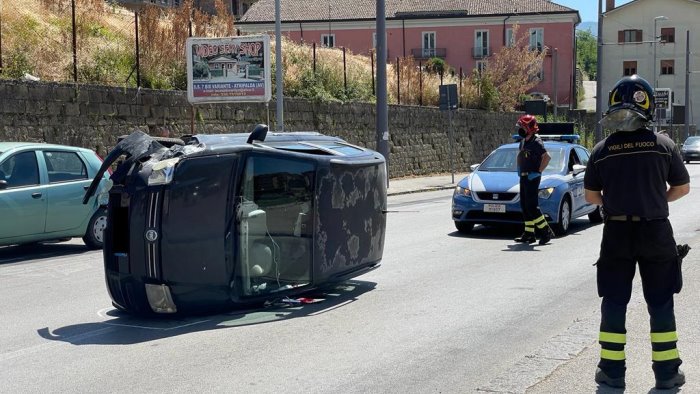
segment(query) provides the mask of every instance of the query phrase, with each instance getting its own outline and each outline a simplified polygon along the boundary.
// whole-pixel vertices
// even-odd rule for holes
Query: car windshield
[[[684,145],[689,146],[695,146],[700,145],[700,137],[690,137],[685,141]]]
[[[517,158],[518,148],[506,148],[504,149],[498,149],[486,158],[482,164],[478,167],[478,171],[501,172],[517,172]],[[546,174],[560,173],[563,169],[564,165],[564,148],[547,148],[547,151],[551,157],[550,161],[544,172]]]

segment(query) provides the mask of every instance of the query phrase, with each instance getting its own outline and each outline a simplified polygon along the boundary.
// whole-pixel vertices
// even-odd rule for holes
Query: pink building
[[[532,90],[547,94],[560,105],[569,105],[574,102],[575,50],[575,27],[580,21],[578,11],[559,5],[548,0],[433,0],[427,1],[385,0],[388,60],[394,62],[397,57],[412,56],[417,60],[439,57],[444,59],[450,66],[467,74],[476,69],[487,66],[489,57],[511,40],[513,25],[519,25],[519,35],[527,34],[532,49],[549,47],[542,72],[543,80]],[[376,0],[281,0],[282,28],[284,34],[293,40],[337,47],[345,47],[355,53],[368,53],[375,46]],[[258,0],[237,23],[237,27],[244,33],[274,32],[275,0]]]

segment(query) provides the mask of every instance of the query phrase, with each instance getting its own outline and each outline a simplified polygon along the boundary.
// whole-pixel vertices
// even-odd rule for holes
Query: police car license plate
[[[497,213],[505,213],[506,211],[506,206],[502,204],[484,204],[484,209],[483,207],[484,212]]]

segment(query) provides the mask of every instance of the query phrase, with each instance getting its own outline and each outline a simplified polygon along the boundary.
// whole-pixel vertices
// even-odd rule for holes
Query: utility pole
[[[558,116],[558,86],[557,82],[558,78],[558,48],[553,48],[553,78],[554,102],[554,117],[556,123]]]
[[[76,19],[75,0],[71,0],[72,14],[72,39],[73,61],[73,66],[74,82],[77,83],[78,81],[78,77],[77,54],[77,47],[76,24]]]
[[[685,61],[686,71],[685,79],[684,116],[684,135],[683,142],[689,137],[690,121],[690,73],[691,75],[690,66],[690,32],[691,31],[687,30],[686,35],[686,57]]]
[[[387,187],[389,180],[389,138],[388,115],[387,81],[386,66],[387,55],[386,30],[386,21],[385,0],[376,0],[376,23],[377,45],[377,68],[376,125],[376,141],[377,151],[384,156],[386,162],[387,178]]]
[[[275,0],[275,16],[276,52],[276,115],[277,131],[284,132],[283,113],[284,108],[283,103],[283,87],[282,52],[281,27],[281,0]]]
[[[603,41],[603,23],[602,0],[598,0],[598,26],[597,49],[597,59],[596,82],[596,119],[595,142],[602,140],[602,126],[600,123],[602,116],[602,71],[603,55],[602,57]]]

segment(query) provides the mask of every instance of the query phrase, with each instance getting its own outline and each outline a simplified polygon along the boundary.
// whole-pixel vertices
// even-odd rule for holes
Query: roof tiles
[[[386,0],[386,17],[390,19],[404,16],[419,15],[443,16],[450,15],[488,15],[548,13],[576,12],[576,10],[557,4],[548,0]],[[375,19],[376,0],[281,0],[281,15],[283,21],[354,20],[369,19]],[[251,7],[242,18],[241,22],[256,23],[273,22],[275,13],[275,0],[260,0]]]

